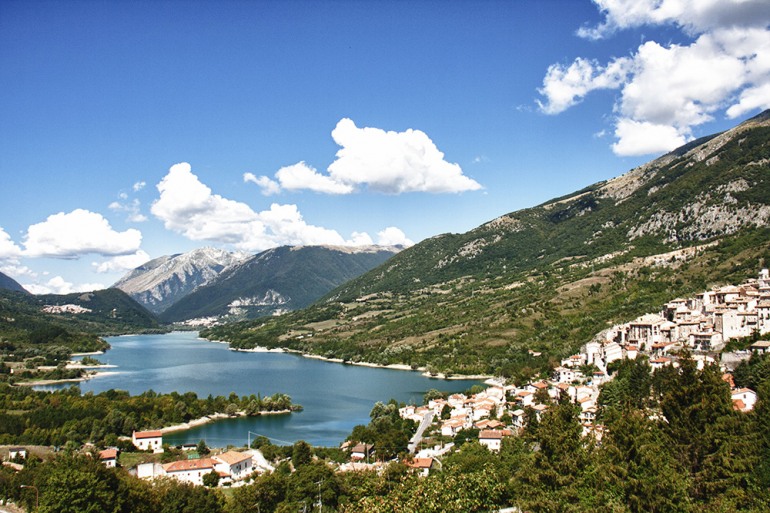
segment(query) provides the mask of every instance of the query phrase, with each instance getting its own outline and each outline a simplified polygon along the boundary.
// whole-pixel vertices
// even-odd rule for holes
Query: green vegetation
[[[286,394],[276,394],[269,397],[228,395],[202,399],[192,392],[183,393],[158,394],[150,390],[134,397],[123,391],[110,390],[99,394],[87,393],[82,395],[77,387],[55,392],[37,392],[25,387],[16,387],[0,384],[0,444],[18,444],[62,446],[68,443],[78,446],[88,441],[101,447],[118,444],[118,436],[130,436],[134,430],[156,429],[185,422],[216,413],[223,413],[229,409],[249,415],[257,415],[266,411],[290,411],[298,408]],[[131,443],[121,444],[124,449],[132,450]]]
[[[770,127],[761,125],[743,130],[697,158],[682,149],[611,183],[600,183],[543,205],[509,214],[466,233],[436,236],[397,254],[385,264],[332,291],[324,299],[306,309],[278,317],[220,326],[202,332],[204,337],[228,341],[234,348],[285,347],[322,356],[384,364],[400,363],[444,374],[496,374],[522,381],[534,374],[548,372],[555,361],[573,352],[604,328],[658,309],[671,298],[690,295],[717,284],[738,283],[755,276],[760,266],[770,263],[770,230],[755,213],[770,204],[770,174],[768,170]]]

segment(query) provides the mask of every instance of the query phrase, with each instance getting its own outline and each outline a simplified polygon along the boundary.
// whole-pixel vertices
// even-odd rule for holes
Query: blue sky
[[[770,107],[770,9],[766,0],[552,0],[420,2],[351,1],[57,2],[4,0],[0,10],[0,269],[34,292],[70,292],[105,287],[147,259],[209,245],[253,253],[282,244],[413,243],[444,232],[464,232],[505,213],[528,207],[623,173],[693,138],[723,130]]]

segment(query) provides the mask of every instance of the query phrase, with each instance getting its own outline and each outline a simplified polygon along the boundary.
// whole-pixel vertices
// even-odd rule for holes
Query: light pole
[[[24,489],[25,488],[30,488],[35,490],[36,496],[35,510],[37,511],[39,508],[39,491],[37,487],[33,485],[20,485],[20,488]]]

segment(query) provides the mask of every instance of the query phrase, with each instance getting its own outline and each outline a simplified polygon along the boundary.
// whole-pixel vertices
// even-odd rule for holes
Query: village
[[[770,341],[760,340],[750,345],[748,350],[719,355],[728,341],[770,333],[770,271],[762,269],[758,277],[738,286],[719,287],[686,299],[675,299],[665,304],[660,312],[644,315],[632,321],[607,328],[581,348],[580,352],[563,359],[548,379],[537,379],[519,387],[496,378],[487,380],[485,389],[474,394],[455,394],[428,399],[427,404],[401,406],[399,415],[416,423],[419,427],[409,444],[409,456],[402,461],[415,472],[425,476],[441,465],[440,457],[454,449],[454,439],[462,434],[465,440],[470,435],[490,451],[499,453],[504,438],[517,435],[525,428],[528,418],[538,418],[556,401],[566,399],[580,407],[579,419],[583,434],[601,440],[604,427],[596,422],[601,386],[611,380],[610,366],[614,362],[626,359],[646,358],[653,372],[666,366],[678,366],[677,355],[687,349],[699,366],[720,364],[724,379],[730,386],[734,410],[750,412],[758,399],[755,390],[734,387],[730,371],[736,362],[747,359],[752,353],[770,352]],[[157,461],[141,462],[128,470],[142,480],[165,477],[196,485],[219,486],[241,486],[257,474],[273,471],[274,467],[257,448],[232,448],[207,455],[199,454],[194,444],[181,447],[188,457],[162,463]],[[341,444],[348,461],[337,466],[339,472],[382,468],[387,462],[377,455],[377,446],[355,442]],[[130,441],[137,450],[156,454],[164,452],[163,430],[135,431]],[[28,455],[25,447],[13,447],[8,450],[5,464],[19,469]],[[118,466],[119,452],[116,447],[94,453],[105,466]]]

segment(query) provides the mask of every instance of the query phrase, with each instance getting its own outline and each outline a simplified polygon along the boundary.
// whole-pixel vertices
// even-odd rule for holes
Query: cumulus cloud
[[[97,273],[101,273],[124,272],[132,270],[136,268],[150,260],[150,255],[143,250],[140,250],[135,253],[130,255],[123,255],[114,257],[103,262],[93,262],[92,266]]]
[[[594,0],[605,16],[605,22],[597,27],[580,29],[579,36],[595,38],[606,37],[618,30],[649,25],[668,24],[679,28],[690,41],[684,44],[662,44],[650,40],[638,47],[631,56],[612,60],[605,65],[579,56],[569,65],[554,64],[548,68],[540,92],[545,100],[537,102],[541,111],[548,114],[558,114],[580,102],[587,94],[598,89],[616,89],[620,92],[614,108],[616,118],[614,151],[620,155],[637,155],[667,151],[692,138],[692,128],[711,120],[720,113],[732,118],[760,109],[770,108],[770,10],[764,0]]]
[[[387,193],[419,192],[448,193],[482,189],[478,182],[464,175],[459,165],[444,160],[444,155],[423,131],[411,129],[402,132],[386,131],[371,127],[358,128],[352,120],[345,118],[339,121],[332,133],[333,140],[342,148],[335,154],[337,158],[328,168],[330,177],[336,182],[353,186],[367,185],[369,189]]]
[[[407,238],[403,231],[396,227],[388,227],[378,233],[378,244],[386,246],[397,245],[405,246],[406,247],[414,245],[414,242]]]
[[[330,194],[349,194],[355,189],[349,184],[338,181],[329,176],[321,174],[314,168],[301,161],[299,163],[281,168],[275,175],[283,189],[294,190],[308,189],[318,192]]]
[[[106,289],[105,285],[98,283],[91,283],[75,284],[68,282],[60,276],[55,276],[43,284],[35,283],[26,283],[22,285],[25,289],[33,294],[66,294],[78,292],[83,292]]]
[[[328,194],[350,194],[363,187],[376,191],[391,194],[410,192],[453,193],[482,189],[481,185],[465,175],[458,164],[447,162],[432,140],[423,131],[410,129],[403,132],[387,131],[377,128],[358,128],[352,120],[345,118],[338,122],[331,135],[335,142],[341,147],[336,154],[336,160],[327,168],[328,174],[323,174],[303,161],[280,169],[275,174],[275,180],[265,176],[257,177],[250,173],[244,174],[244,180],[259,185],[264,195],[276,194],[282,190],[308,190]]]
[[[546,102],[537,101],[538,105],[542,111],[548,114],[557,114],[580,102],[589,92],[599,89],[613,89],[618,87],[625,81],[633,62],[627,58],[615,59],[605,67],[600,66],[598,62],[582,58],[578,58],[568,66],[557,64],[551,65],[547,71],[543,83],[543,87],[537,91],[546,98]]]
[[[613,151],[619,155],[643,155],[660,151],[663,147],[667,152],[687,143],[685,137],[678,133],[676,129],[670,126],[644,122],[639,122],[627,119],[620,119],[617,124],[615,134],[619,141],[612,145]]]
[[[146,186],[146,182],[144,181],[139,181],[135,183],[134,184],[132,188],[134,192],[137,192],[142,190]]]
[[[243,251],[258,251],[281,245],[359,245],[365,234],[356,233],[352,239],[347,240],[334,230],[307,224],[296,205],[273,203],[268,210],[256,212],[247,204],[227,199],[214,193],[193,174],[189,163],[181,163],[173,166],[157,186],[160,195],[151,208],[152,213],[163,222],[166,228],[181,234],[192,240],[216,242],[230,244]],[[252,174],[244,174],[244,181],[260,181]]]
[[[593,0],[605,17],[605,21],[596,27],[584,27],[578,30],[578,35],[590,39],[600,39],[606,37],[619,30],[648,25],[657,25],[670,24],[678,26],[688,33],[697,34],[719,27],[732,26],[765,27],[770,21],[770,11],[765,0]]]
[[[262,176],[258,177],[252,173],[246,172],[243,176],[244,183],[250,182],[259,186],[263,195],[268,196],[280,193],[281,189],[280,184],[266,176]]]
[[[48,257],[72,259],[91,253],[109,256],[123,255],[136,252],[139,248],[142,238],[141,232],[133,228],[122,232],[115,231],[107,220],[100,214],[81,209],[77,209],[67,213],[60,213],[49,216],[46,221],[32,225],[28,229],[23,243],[25,248],[23,255],[33,257]]]
[[[2,227],[0,227],[0,259],[14,259],[20,256],[22,252],[20,247],[16,245]]]

